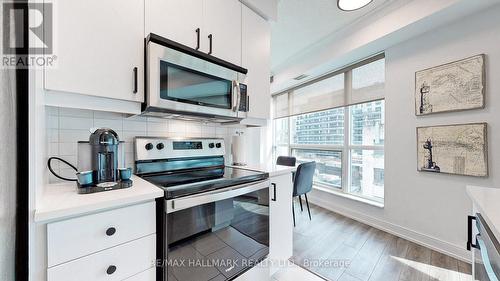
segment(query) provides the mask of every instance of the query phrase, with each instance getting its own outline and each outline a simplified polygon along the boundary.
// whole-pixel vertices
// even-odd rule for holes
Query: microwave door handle
[[[241,92],[240,83],[238,81],[237,91],[238,95],[237,106],[237,110],[235,111],[239,111],[240,107],[241,97]]]
[[[235,109],[234,111],[237,112],[239,111],[241,96],[241,94],[240,83],[236,81],[237,97],[237,99]]]
[[[484,267],[490,281],[499,281],[491,265],[486,246],[480,235],[476,236],[477,243],[479,247]]]
[[[237,112],[239,107],[240,99],[241,96],[240,91],[240,85],[238,81],[234,80],[233,83],[232,93],[233,99],[233,106],[232,108],[233,112]]]

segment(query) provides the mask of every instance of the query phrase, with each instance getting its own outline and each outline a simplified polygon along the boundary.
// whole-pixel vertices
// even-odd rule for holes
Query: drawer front
[[[127,281],[155,281],[156,279],[156,268],[152,268],[145,271],[124,280]]]
[[[95,214],[89,215],[48,224],[47,229],[47,242],[48,268],[60,264],[127,242],[152,234],[156,233],[155,210],[155,202],[148,202],[148,203],[136,205]]]
[[[69,280],[76,281],[97,281],[104,280],[108,281],[123,280],[153,267],[156,257],[156,235],[154,234],[103,251],[53,267],[48,269],[48,281],[65,281]]]

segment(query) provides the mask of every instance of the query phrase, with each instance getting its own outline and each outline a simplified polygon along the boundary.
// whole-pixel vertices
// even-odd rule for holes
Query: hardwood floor
[[[329,280],[336,281],[464,281],[471,281],[471,265],[414,243],[311,204],[312,221],[309,221],[306,208],[301,214],[300,207],[295,206],[297,225],[294,231],[294,253],[293,262]]]

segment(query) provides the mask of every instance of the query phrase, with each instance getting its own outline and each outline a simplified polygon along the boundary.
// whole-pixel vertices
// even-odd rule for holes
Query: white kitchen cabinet
[[[101,1],[97,0],[63,0],[56,3],[54,13],[57,21],[54,27],[54,35],[55,44],[54,53],[57,57],[55,61],[55,67],[46,67],[44,89],[50,90],[140,102],[144,100],[143,86],[144,66],[144,0],[130,0],[125,3],[120,0]]]
[[[292,206],[292,196],[293,186],[291,173],[286,173],[286,174],[275,176],[270,178],[270,251],[269,257],[273,263],[270,274],[272,275],[278,268],[276,263],[280,261],[286,261],[293,255],[293,229]]]
[[[270,45],[270,27],[269,23],[246,6],[243,6],[242,13],[242,66],[248,69],[248,73],[245,82],[248,87],[248,92],[250,103],[250,109],[248,113],[249,118],[270,119],[270,56],[271,52]]]
[[[156,222],[154,216],[151,215],[155,213],[155,202],[149,202],[132,206],[70,219],[47,224],[48,267],[81,257],[89,253],[96,252],[112,247],[137,238],[142,237],[156,233]]]
[[[237,65],[241,65],[241,21],[242,3],[236,0],[149,0],[146,3],[145,25],[146,34],[153,33],[195,49],[198,47],[200,51],[204,52]],[[200,29],[200,40],[197,39],[197,29]],[[210,42],[212,43],[211,49]]]
[[[200,28],[200,45],[202,40],[201,35],[201,31],[203,31],[203,2],[200,0],[147,0],[145,3],[145,25],[146,35],[153,33],[192,48],[197,48],[197,34],[196,30]],[[204,37],[203,41],[209,42]]]
[[[87,281],[91,280],[95,281],[106,280],[123,280],[154,267],[156,256],[156,235],[153,234],[103,251],[99,252],[56,266],[49,268],[47,275],[48,281],[65,281],[69,280],[76,281]],[[156,280],[153,277],[150,281]],[[145,279],[136,279],[139,280],[147,280]]]
[[[47,252],[47,281],[78,280],[130,280],[155,280],[156,244],[156,206],[154,201],[149,201],[128,206],[56,221],[48,223],[46,228]]]
[[[202,35],[204,39],[202,50],[209,53],[210,43],[208,36],[212,35],[212,51],[211,55],[227,61],[237,65],[241,65],[242,30],[241,31],[242,21],[242,4],[236,0],[203,0],[203,15],[204,27],[202,31]]]

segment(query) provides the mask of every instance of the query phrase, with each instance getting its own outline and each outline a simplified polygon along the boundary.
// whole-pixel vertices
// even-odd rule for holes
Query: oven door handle
[[[469,214],[467,223],[468,227],[467,245],[466,246],[467,250],[470,251],[472,247],[473,248],[477,248],[477,244],[473,244],[472,239],[473,225],[473,221],[477,220],[478,219],[474,216],[470,216]]]
[[[499,281],[491,265],[490,259],[487,250],[487,248],[484,242],[481,237],[481,235],[477,235],[476,238],[477,243],[480,251],[483,264],[485,270],[487,274],[490,281]]]
[[[227,199],[232,198],[252,192],[267,188],[269,188],[269,180],[263,180],[265,181],[260,181],[226,188],[203,193],[180,198],[178,199],[167,200],[166,208],[166,212],[169,213],[205,204]]]

